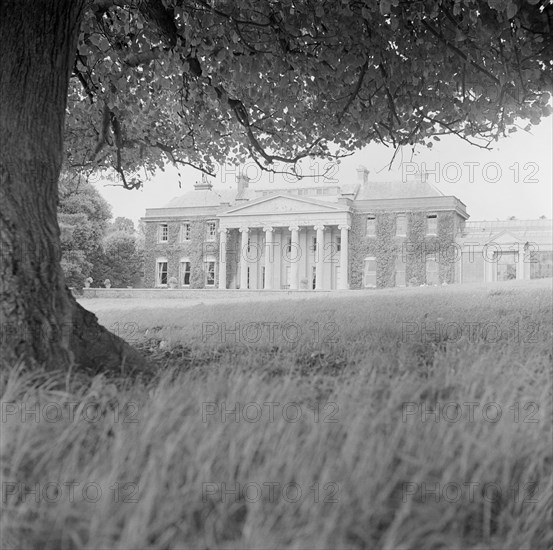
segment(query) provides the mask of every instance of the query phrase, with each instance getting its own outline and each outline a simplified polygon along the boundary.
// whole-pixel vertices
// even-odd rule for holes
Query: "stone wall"
[[[223,290],[215,289],[199,289],[179,288],[175,289],[163,288],[130,289],[114,288],[108,289],[102,288],[84,288],[81,295],[75,295],[79,298],[86,299],[171,299],[182,300],[227,299],[231,298],[242,299],[246,297],[257,298],[271,296],[278,298],[278,296],[295,295],[304,298],[317,295],[316,296],[340,293],[346,294],[350,291],[302,290],[247,290],[227,289]]]

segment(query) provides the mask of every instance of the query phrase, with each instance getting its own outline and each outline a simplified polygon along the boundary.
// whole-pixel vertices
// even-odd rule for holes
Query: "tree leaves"
[[[86,277],[90,274],[94,258],[96,257],[107,227],[107,222],[111,215],[111,211],[109,205],[92,185],[74,174],[64,173],[60,179],[60,201],[58,207],[58,220],[61,231],[62,265],[69,286],[82,286]]]
[[[162,29],[133,3],[111,7],[100,17],[91,10],[86,13],[82,24],[77,63],[81,78],[75,81],[69,98],[66,140],[68,154],[74,163],[89,167],[118,165],[130,174],[143,164],[150,170],[167,162],[188,162],[201,168],[253,154],[263,167],[272,158],[295,160],[301,155],[328,152],[340,154],[374,140],[396,143],[424,142],[438,131],[493,139],[511,128],[520,115],[534,123],[549,113],[545,93],[552,86],[552,53],[547,14],[527,1],[499,0],[453,0],[413,2],[390,0],[371,2],[304,1],[279,3],[258,0],[222,1],[212,5],[200,2],[160,4],[156,7],[170,5],[178,38],[174,44],[168,42]],[[101,129],[99,104],[108,103],[120,123],[123,148],[116,151],[114,138],[91,166],[91,154]],[[93,96],[93,103],[82,102],[85,93]],[[438,122],[431,124],[421,122],[424,116]],[[360,67],[368,64],[360,81]],[[83,93],[83,79],[89,88]]]

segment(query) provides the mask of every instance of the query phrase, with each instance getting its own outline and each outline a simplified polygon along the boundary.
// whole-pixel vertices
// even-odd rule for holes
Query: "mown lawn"
[[[26,372],[20,365],[2,373],[0,385],[2,396],[2,548],[263,548],[544,549],[553,547],[553,461],[551,380],[552,370],[552,321],[551,280],[485,286],[424,288],[366,292],[310,299],[188,305],[167,301],[145,307],[130,301],[90,304],[102,323],[139,346],[152,360],[152,378],[113,380]]]

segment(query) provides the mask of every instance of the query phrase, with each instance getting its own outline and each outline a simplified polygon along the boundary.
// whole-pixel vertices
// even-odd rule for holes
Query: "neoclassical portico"
[[[348,235],[351,224],[351,213],[347,204],[334,204],[282,195],[275,195],[233,208],[219,215],[220,223],[220,242],[219,289],[227,288],[227,279],[231,280],[230,287],[244,289],[304,289],[327,290],[348,288]],[[227,236],[233,233],[239,237],[231,240],[238,245],[229,248]],[[236,266],[236,276],[227,277],[229,265]]]

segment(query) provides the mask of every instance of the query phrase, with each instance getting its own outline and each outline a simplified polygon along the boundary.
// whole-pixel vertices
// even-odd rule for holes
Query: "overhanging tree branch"
[[[367,59],[363,65],[362,65],[359,77],[354,90],[344,108],[338,117],[338,121],[341,123],[343,117],[348,110],[352,103],[358,95],[362,85],[368,66],[368,61]]]
[[[457,55],[491,80],[499,86],[501,85],[500,81],[492,74],[483,67],[471,59],[463,52],[448,40],[443,34],[439,32],[431,25],[425,20],[421,20],[422,23],[425,28],[435,36]]]

